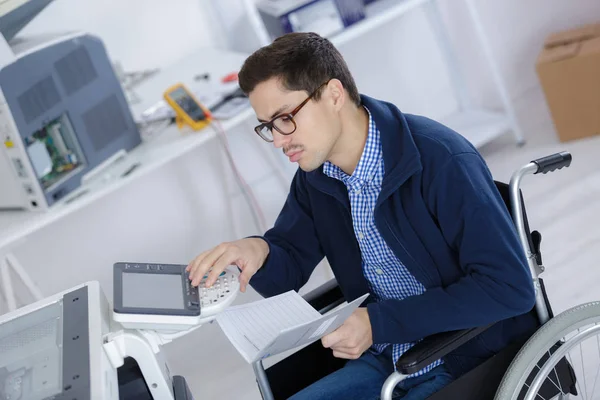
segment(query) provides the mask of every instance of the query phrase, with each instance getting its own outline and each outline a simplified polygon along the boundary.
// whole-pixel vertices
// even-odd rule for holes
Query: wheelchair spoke
[[[599,374],[600,374],[600,364],[596,374],[592,390],[592,396],[593,396],[596,386]],[[600,359],[600,336],[596,336],[598,347],[599,361]],[[596,325],[595,323],[594,325]]]
[[[562,392],[562,389],[558,386],[560,385],[560,381],[556,372],[555,369],[553,369],[554,373],[557,378],[557,380],[559,383],[559,385],[555,384],[557,383],[549,376],[545,378],[552,383],[556,388]],[[536,394],[536,399],[539,398],[545,400],[545,396],[544,398],[539,392],[537,393]],[[538,361],[538,363],[536,365],[538,371],[538,373],[541,368]],[[526,383],[525,382],[525,385],[529,390],[530,386],[530,385]]]
[[[548,396],[556,400],[573,399],[589,399],[600,400],[600,390],[596,395],[596,389],[600,380],[600,335],[596,332],[594,340],[591,336],[578,341],[577,336],[583,332],[589,332],[591,327],[600,325],[600,323],[592,323],[592,324],[577,328],[557,341],[555,346],[545,349],[545,353],[536,363],[528,379],[535,377],[536,386],[542,380],[545,389],[538,385],[538,393],[530,393],[527,398],[544,399]],[[557,358],[549,366],[550,358],[555,358],[555,354],[561,346],[571,342],[572,344],[562,357]],[[530,390],[534,382],[524,382],[524,387]],[[578,390],[576,396],[570,394],[571,388]],[[590,346],[596,346],[596,350],[588,348]],[[539,373],[545,369],[544,377]],[[573,379],[569,378],[569,373],[573,373]],[[576,358],[580,358],[577,362]]]
[[[581,389],[580,383],[578,378],[576,381],[576,386],[577,390],[580,395],[584,393],[583,392]],[[572,358],[569,353],[566,356],[572,366],[574,367],[575,364],[573,363]]]
[[[553,380],[553,379],[548,376],[548,380],[553,383],[555,387],[561,391],[561,393],[564,393],[561,382],[560,383],[560,378],[556,370],[556,368],[553,368],[553,373],[558,383],[558,386]],[[547,351],[549,357],[552,355],[549,349],[548,352]]]
[[[579,348],[580,352],[581,362],[583,374],[583,378],[584,382],[583,383],[586,395],[585,398],[587,398],[587,392],[588,394],[587,387],[587,379],[585,371],[585,367],[583,354],[582,343],[579,343]]]
[[[556,371],[556,368],[553,368],[553,375],[555,376],[551,377],[550,375],[545,378],[554,385],[556,389],[558,389],[562,394],[563,392],[562,388],[558,374]],[[540,371],[543,366],[543,363],[541,367],[538,362],[536,365],[538,372]],[[551,355],[550,350],[547,351],[549,358]],[[539,397],[544,398],[538,393],[537,392],[537,397]],[[554,379],[551,378],[556,377],[557,384]],[[526,384],[526,385],[529,389],[529,385]]]
[[[536,393],[536,400],[539,398],[539,399],[544,400],[550,400],[548,399],[547,399],[539,393]],[[523,385],[529,389],[530,387],[530,385],[526,383]]]
[[[563,388],[559,387],[560,383],[560,379],[558,378],[558,374],[557,374],[555,369],[553,369],[555,377],[558,382],[558,386],[557,383],[549,376],[545,378],[552,383],[555,387],[557,389],[561,391],[562,394],[562,389]]]
[[[538,397],[542,399],[542,400],[546,400],[545,398],[538,393],[537,392],[536,397],[537,399]],[[528,389],[530,389],[530,385],[526,383],[523,385]]]
[[[546,398],[555,400],[586,399],[600,400],[600,301],[590,303],[586,303],[568,310],[554,318],[540,329],[530,341],[525,344],[518,356],[509,369],[497,393],[496,400],[534,400]]]

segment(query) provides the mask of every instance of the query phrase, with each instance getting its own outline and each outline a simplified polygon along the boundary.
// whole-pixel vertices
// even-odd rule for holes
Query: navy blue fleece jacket
[[[375,223],[385,241],[399,259],[426,288],[425,294],[400,300],[366,301],[375,343],[403,343],[416,341],[439,332],[483,326],[496,321],[502,321],[449,355],[445,361],[454,375],[460,375],[500,350],[513,340],[536,328],[536,320],[531,312],[535,301],[533,283],[514,225],[486,164],[475,148],[459,134],[428,118],[403,113],[393,105],[362,95],[361,99],[370,111],[381,133],[385,173],[381,191],[375,209]],[[317,264],[326,256],[347,301],[351,301],[368,292],[367,282],[362,271],[360,250],[354,234],[347,190],[343,183],[324,174],[321,168],[311,172],[297,171],[285,204],[273,228],[263,235],[270,248],[268,259],[249,283],[266,298],[292,289],[298,290],[306,283]]]

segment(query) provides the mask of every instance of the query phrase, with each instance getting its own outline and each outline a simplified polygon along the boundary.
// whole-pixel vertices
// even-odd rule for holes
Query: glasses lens
[[[273,141],[273,134],[270,128],[266,126],[262,126],[262,127],[256,129],[256,131],[262,139],[269,142]]]
[[[294,132],[296,128],[295,123],[291,115],[282,115],[273,121],[274,128],[278,130],[281,134],[290,134]]]

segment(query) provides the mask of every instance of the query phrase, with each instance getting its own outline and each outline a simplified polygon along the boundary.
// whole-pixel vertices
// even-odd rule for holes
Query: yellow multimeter
[[[179,84],[174,85],[165,91],[164,98],[176,113],[176,123],[179,128],[186,124],[196,131],[201,129],[208,125],[212,120],[212,116],[209,110],[200,103],[195,97],[183,84],[179,83]]]

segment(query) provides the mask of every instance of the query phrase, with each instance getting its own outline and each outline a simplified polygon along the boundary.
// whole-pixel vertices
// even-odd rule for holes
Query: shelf
[[[433,0],[379,0],[370,4],[365,7],[366,18],[346,28],[342,31],[333,35],[329,38],[335,46],[340,46],[377,28],[415,9]]]
[[[439,121],[454,130],[470,141],[476,148],[480,147],[501,135],[507,132],[511,129],[511,125],[507,116],[501,113],[494,112],[483,110],[470,110],[457,113],[442,119]]]
[[[130,151],[122,162],[116,163],[103,171],[99,179],[93,179],[56,203],[48,211],[0,210],[0,250],[7,248],[27,236],[73,213],[90,205],[151,173],[209,143],[219,135],[217,123],[213,123],[199,132],[182,133],[175,125],[170,125],[165,128],[155,137],[143,142],[134,149]],[[140,102],[131,107],[132,115],[138,115],[161,99],[163,91],[175,82],[182,81],[194,89],[195,75],[208,72],[215,80],[240,66],[246,55],[233,52],[207,48],[174,62],[136,89],[141,98]],[[217,122],[226,133],[254,118],[253,108],[249,107],[237,115],[227,120]],[[123,172],[136,163],[140,165],[132,175],[122,178]],[[86,193],[70,203],[68,199],[75,198],[82,193]]]
[[[458,113],[446,119],[446,124],[463,135],[477,147],[482,146],[507,131],[513,131],[517,142],[521,143],[523,139],[521,131],[516,121],[514,109],[502,78],[492,54],[477,12],[471,0],[467,0],[466,4],[475,27],[476,33],[481,42],[482,49],[490,65],[493,80],[500,94],[505,114],[479,110],[472,110]],[[449,70],[451,81],[460,83],[461,79],[453,79],[461,76],[459,64],[449,45],[438,10],[434,7],[433,0],[378,0],[365,6],[366,17],[341,31],[328,36],[329,40],[337,47],[347,44],[387,24],[392,23],[399,18],[422,7],[432,7],[427,12],[432,19],[431,23],[445,56],[453,67]],[[467,105],[470,101],[461,101],[470,96],[462,91],[462,85],[454,88],[458,93],[459,105]],[[257,17],[257,24],[264,28],[261,19]]]

